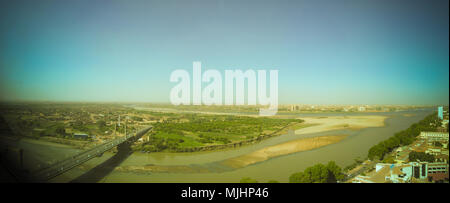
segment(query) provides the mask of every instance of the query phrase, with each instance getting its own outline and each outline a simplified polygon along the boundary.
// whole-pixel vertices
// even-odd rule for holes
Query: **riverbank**
[[[366,157],[369,148],[426,117],[431,111],[393,112],[380,115],[387,117],[384,127],[371,127],[360,130],[340,130],[309,134],[294,134],[292,130],[287,134],[270,138],[261,142],[245,146],[240,148],[192,153],[169,153],[165,152],[147,153],[134,153],[117,166],[114,164],[114,170],[98,182],[172,182],[176,183],[183,182],[238,182],[243,177],[251,177],[261,182],[266,182],[270,180],[276,180],[280,182],[288,182],[289,175],[305,169],[309,166],[334,160],[340,166],[346,166],[354,162],[356,158]],[[236,169],[226,167],[218,168],[221,161],[251,153],[264,148],[299,139],[321,136],[343,135],[348,134],[349,136],[339,142],[311,150],[304,151],[274,158]],[[81,151],[67,147],[53,147],[54,143],[49,146],[34,142],[47,142],[43,140],[33,140],[33,143],[22,142],[21,147],[32,150],[26,152],[27,160],[32,161],[32,164],[41,164],[61,160]],[[51,181],[53,182],[67,182],[87,172],[106,161],[115,155],[114,153],[106,153],[101,157],[96,158]],[[325,115],[306,115],[303,117],[335,117],[335,115],[323,114]],[[344,117],[359,116],[355,115],[342,114],[337,116]],[[299,115],[289,115],[289,118],[304,118]],[[373,116],[372,114],[364,114],[360,116]],[[407,114],[413,116],[405,116]]]
[[[62,138],[46,136],[34,140],[39,140],[53,143],[65,145],[70,146],[77,149],[85,150],[95,146],[95,143],[88,141],[78,140]]]
[[[218,145],[208,146],[196,149],[194,151],[211,151],[220,150],[228,148],[234,148],[249,144],[253,144],[263,140],[280,134],[287,133],[287,129],[296,129],[294,134],[322,133],[320,132],[348,129],[357,130],[369,127],[381,127],[385,126],[385,120],[389,116],[334,116],[330,117],[312,117],[300,118],[306,122],[292,126],[287,126],[283,129],[270,135],[263,136],[237,144]],[[217,162],[220,166],[231,170],[241,168],[268,160],[269,159],[298,152],[307,151],[340,142],[348,136],[347,134],[320,136],[309,138],[302,138],[270,146],[242,155],[230,158]],[[135,172],[139,173],[154,172],[166,172],[174,173],[178,172],[199,173],[211,172],[211,166],[202,166],[174,165],[170,166],[152,165],[144,166],[132,166],[120,167],[115,170],[123,172]]]
[[[114,170],[121,172],[148,173],[199,173],[220,172],[233,170],[246,167],[258,163],[277,157],[299,152],[312,150],[318,148],[339,142],[346,138],[349,135],[334,135],[330,136],[322,136],[310,138],[305,138],[291,141],[263,148],[253,152],[221,161],[199,165],[157,165],[135,166],[126,166],[118,167]]]
[[[348,129],[351,130],[358,130],[363,128],[372,127],[381,127],[385,126],[385,120],[389,117],[385,116],[334,116],[330,117],[302,117],[301,119],[305,121],[304,124],[307,125],[311,125],[311,127],[298,129],[295,132],[295,134],[303,134],[318,133],[327,131]]]
[[[233,158],[223,161],[221,164],[234,168],[240,168],[260,162],[265,161],[271,158],[290,154],[298,152],[306,151],[314,149],[339,142],[349,135],[335,135],[333,136],[322,136],[295,140],[276,145],[263,148],[254,152]]]

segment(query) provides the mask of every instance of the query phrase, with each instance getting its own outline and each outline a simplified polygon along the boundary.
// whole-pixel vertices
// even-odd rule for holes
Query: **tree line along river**
[[[266,182],[270,180],[276,180],[280,182],[287,182],[290,175],[318,163],[324,163],[333,160],[342,168],[353,163],[355,158],[365,158],[370,147],[407,128],[412,124],[419,121],[431,113],[435,109],[422,109],[406,111],[375,113],[331,113],[297,114],[292,116],[322,117],[331,116],[370,115],[380,115],[389,117],[385,120],[385,126],[364,128],[359,130],[336,130],[307,134],[294,134],[292,130],[287,134],[266,139],[255,144],[234,148],[214,151],[183,153],[169,153],[165,152],[147,153],[136,152],[132,154],[118,155],[111,153],[106,153],[101,157],[90,160],[81,166],[51,180],[51,182],[66,182],[74,180],[78,182],[238,182],[243,177],[251,177],[261,182]],[[348,134],[349,136],[340,142],[311,150],[277,157],[238,169],[232,169],[217,164],[218,162],[238,156],[250,153],[263,148],[298,139],[322,136],[336,135],[338,134]],[[20,141],[17,145],[28,149],[30,156],[24,161],[31,166],[44,162],[48,162],[67,157],[80,151],[66,146],[38,141],[25,141]],[[154,165],[169,168],[169,170],[162,172],[139,172],[119,170],[114,171],[115,167],[124,168],[141,167],[139,166]],[[195,169],[206,169],[201,171]],[[170,170],[171,166],[175,170]]]

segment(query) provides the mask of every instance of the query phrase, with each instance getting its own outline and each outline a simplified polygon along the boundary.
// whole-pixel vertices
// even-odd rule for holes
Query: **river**
[[[239,182],[242,177],[250,177],[261,182],[266,182],[270,180],[276,180],[280,182],[288,182],[289,176],[293,173],[301,171],[308,167],[318,163],[325,163],[332,160],[342,167],[352,164],[356,158],[363,158],[367,156],[368,149],[379,142],[384,140],[396,133],[407,128],[412,124],[419,121],[431,113],[433,109],[425,109],[397,112],[373,113],[334,113],[292,114],[293,117],[306,116],[310,117],[362,115],[381,115],[389,117],[385,120],[385,126],[366,128],[358,130],[338,130],[309,134],[297,135],[292,132],[287,134],[271,138],[255,144],[227,150],[207,152],[181,153],[168,153],[164,152],[152,153],[142,153],[138,152],[120,157],[111,153],[105,153],[102,157],[93,159],[61,176],[55,178],[50,182],[66,182],[77,178],[79,182]],[[218,168],[216,163],[234,157],[252,152],[262,148],[301,138],[331,135],[348,134],[349,136],[340,142],[308,151],[299,152],[274,158],[239,169]],[[113,167],[142,166],[151,164],[161,166],[187,166],[191,168],[207,168],[209,172],[148,172],[144,173],[130,172],[119,172]],[[59,147],[58,149],[67,154],[68,149],[71,155],[75,151],[69,148]],[[56,148],[51,147],[52,154]]]

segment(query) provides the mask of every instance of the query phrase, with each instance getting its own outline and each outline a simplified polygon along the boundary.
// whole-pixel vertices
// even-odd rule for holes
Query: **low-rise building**
[[[412,182],[413,179],[422,181],[426,181],[428,176],[428,169],[427,162],[409,162],[411,163],[390,164],[382,163],[378,163],[375,168],[375,171],[365,176],[356,176],[352,182],[357,183],[383,183],[387,182],[398,183],[405,183]]]
[[[421,132],[419,136],[419,138],[428,140],[429,142],[436,141],[444,141],[448,142],[449,138],[449,133],[447,132]]]
[[[430,154],[436,156],[436,155],[440,155],[441,153],[441,148],[428,148],[425,152],[425,153]]]
[[[80,133],[76,133],[72,136],[75,138],[81,139],[85,139],[89,138],[89,135],[88,134]]]
[[[449,166],[448,162],[437,162],[433,163],[429,163],[428,166],[428,178],[430,182],[434,182],[447,181],[449,180],[449,175],[448,170]]]
[[[448,180],[448,163],[444,162],[437,162],[433,163],[423,162],[411,162],[407,163],[393,164],[379,163],[377,164],[374,171],[369,174],[364,176],[360,175],[356,177],[351,181],[354,183],[383,183],[388,182],[397,183],[420,182],[432,181],[433,182],[439,181]]]
[[[445,128],[448,126],[449,121],[450,120],[446,119],[442,121],[442,127]]]
[[[449,164],[444,162],[437,162],[433,163],[428,163],[428,174],[443,173],[448,173],[448,170]]]

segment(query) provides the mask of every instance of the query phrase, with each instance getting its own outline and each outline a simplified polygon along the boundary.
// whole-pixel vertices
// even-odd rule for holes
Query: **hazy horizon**
[[[142,104],[165,105],[173,105],[169,102],[157,102],[135,101],[93,101],[85,100],[87,101],[77,100],[79,101],[71,100],[0,100],[0,103],[54,103],[58,104],[69,103],[81,103],[114,104]],[[448,106],[448,104],[365,104],[359,103],[361,104],[353,103],[343,104],[321,103],[280,103],[279,106],[299,105],[303,105],[307,106],[311,105],[322,106],[366,106],[364,105],[371,106],[410,106],[429,107],[444,106]],[[181,104],[178,106],[214,106],[218,107],[222,106],[229,107],[229,105],[204,105],[206,104],[196,105],[192,104],[186,105]],[[233,106],[239,107],[240,106],[268,106],[266,105],[262,105],[258,104],[254,105],[250,105],[246,104],[242,105],[238,105],[234,104]]]
[[[202,70],[215,69],[222,71],[229,69],[279,69],[279,104],[377,105],[449,105],[449,2],[445,0],[426,1],[422,0],[377,1],[335,0],[305,1],[172,1],[80,1],[68,2],[54,1],[1,1],[0,7],[0,101],[112,102],[131,103],[135,102],[152,103],[169,103],[169,91],[175,84],[169,81],[170,73],[176,69],[184,69],[192,74],[192,61],[202,61]]]

